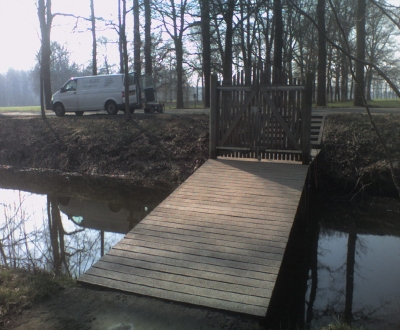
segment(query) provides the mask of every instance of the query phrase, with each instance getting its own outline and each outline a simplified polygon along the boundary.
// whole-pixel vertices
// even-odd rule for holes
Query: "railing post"
[[[301,134],[302,159],[302,165],[309,165],[310,161],[311,147],[310,134],[311,136],[311,123],[312,101],[312,83],[314,78],[312,73],[308,73],[306,77],[306,84],[303,99],[302,109]]]
[[[210,128],[209,137],[209,159],[217,159],[217,148],[216,150],[217,142],[218,118],[218,93],[217,86],[218,84],[217,75],[213,74],[211,77],[210,89],[211,87],[210,96],[210,111],[209,130]]]

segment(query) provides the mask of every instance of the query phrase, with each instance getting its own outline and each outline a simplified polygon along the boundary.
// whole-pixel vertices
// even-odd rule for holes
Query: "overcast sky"
[[[40,32],[36,6],[37,0],[0,0],[0,73],[4,73],[11,67],[17,70],[29,70],[33,68],[36,63],[36,55],[40,48]],[[84,22],[81,22],[81,32],[72,32],[75,25],[75,19],[58,16],[54,18],[51,36],[51,41],[57,41],[62,45],[66,45],[67,49],[71,52],[71,59],[80,65],[88,65],[91,57],[91,35],[90,31],[85,31]],[[86,17],[90,17],[90,0],[52,0],[52,13],[67,13]],[[117,0],[95,0],[95,15],[110,20],[116,20],[117,16]],[[117,47],[107,46],[107,52],[108,60],[112,63],[118,63],[118,52]],[[111,39],[117,40],[117,35],[114,30],[97,31],[97,37],[104,35]],[[399,0],[389,0],[388,2],[398,5]],[[98,58],[98,62],[102,62],[102,58]],[[128,19],[129,23],[133,19]],[[99,48],[99,52],[103,51]]]
[[[40,32],[36,4],[37,0],[0,0],[0,73],[4,73],[11,67],[17,70],[30,70],[36,63],[36,55],[40,48]],[[71,59],[80,64],[88,64],[91,57],[91,35],[90,31],[85,31],[85,23],[81,20],[81,32],[72,33],[76,20],[73,18],[67,18],[58,16],[54,18],[51,34],[52,41],[57,41],[63,45],[65,44],[71,53]],[[68,13],[86,17],[90,16],[90,0],[52,0],[52,13]],[[117,15],[117,0],[97,0],[95,3],[95,15],[104,17],[108,20],[116,19]],[[105,34],[110,38],[117,39],[116,31],[98,32],[98,36]],[[113,55],[110,49],[113,47],[108,47],[108,51]]]

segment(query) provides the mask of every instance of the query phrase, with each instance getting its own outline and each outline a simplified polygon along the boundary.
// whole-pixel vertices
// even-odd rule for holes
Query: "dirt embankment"
[[[50,170],[64,175],[73,173],[88,178],[98,177],[119,178],[127,182],[147,186],[159,185],[176,187],[208,159],[208,137],[209,121],[208,115],[134,114],[131,121],[127,122],[123,116],[110,116],[106,115],[51,117],[45,120],[38,118],[18,118],[0,117],[0,179],[4,181],[2,167],[11,166],[15,169],[35,169],[37,173]],[[393,194],[395,191],[386,156],[377,136],[366,115],[362,114],[335,114],[327,117],[324,129],[324,145],[315,163],[319,177],[319,184],[324,190],[345,191],[355,194],[360,191],[368,191],[373,194]],[[374,119],[386,143],[394,163],[396,175],[400,178],[400,115],[374,115]]]
[[[388,160],[385,154],[384,149],[378,138],[377,134],[366,114],[334,114],[327,117],[324,128],[323,137],[323,147],[317,159],[316,166],[320,178],[320,182],[326,190],[340,191],[355,194],[366,191],[374,195],[386,195],[397,194],[390,171]],[[389,115],[374,115],[373,119],[386,145],[393,162],[396,177],[400,182],[400,115],[387,114]]]
[[[208,158],[208,115],[160,115],[134,114],[131,121],[126,121],[123,116],[66,116],[62,118],[51,117],[44,120],[37,118],[0,118],[0,166],[11,166],[15,169],[53,170],[62,173],[75,173],[86,176],[104,176],[123,179],[133,183],[148,186],[158,184],[169,186],[179,185]]]

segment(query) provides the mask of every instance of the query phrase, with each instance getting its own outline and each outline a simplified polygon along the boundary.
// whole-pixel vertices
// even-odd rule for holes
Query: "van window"
[[[130,87],[131,85],[135,85],[136,83],[135,75],[134,74],[130,74],[128,75],[129,79],[129,83]],[[125,80],[124,83],[125,85]]]
[[[140,84],[142,88],[147,89],[145,88],[150,88],[154,87],[153,80],[152,76],[148,74],[147,74],[140,76]]]

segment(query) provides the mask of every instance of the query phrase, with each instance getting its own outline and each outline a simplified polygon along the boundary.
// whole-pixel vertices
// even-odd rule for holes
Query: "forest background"
[[[57,90],[72,76],[118,73],[124,70],[153,74],[160,101],[174,102],[177,108],[182,108],[195,99],[204,101],[204,107],[208,106],[210,73],[217,74],[223,84],[231,84],[233,79],[242,79],[246,84],[255,83],[252,74],[255,68],[262,69],[266,76],[264,83],[284,84],[296,80],[304,80],[307,72],[314,72],[314,102],[319,106],[324,106],[327,102],[354,100],[355,105],[362,105],[362,98],[356,94],[358,90],[364,93],[367,100],[398,97],[400,63],[399,59],[400,7],[383,0],[183,0],[176,1],[146,0],[118,0],[103,2],[96,0],[80,1],[79,6],[58,7],[58,0],[32,0],[36,6],[26,7],[38,22],[37,36],[40,40],[40,47],[36,52],[36,65],[30,70],[9,69],[0,75],[0,106],[28,106],[40,104],[40,77],[42,77],[46,107],[49,110],[51,95]],[[72,48],[59,37],[60,28],[73,39],[77,39],[84,35],[91,41],[91,47],[86,43],[80,48]],[[128,59],[124,65],[124,54]]]

